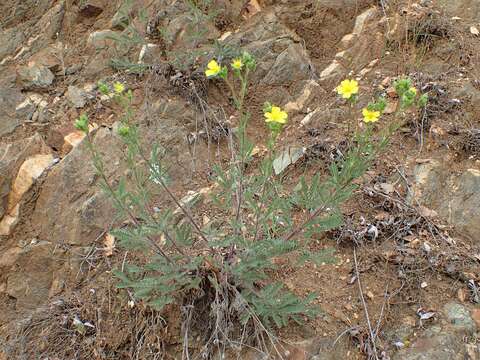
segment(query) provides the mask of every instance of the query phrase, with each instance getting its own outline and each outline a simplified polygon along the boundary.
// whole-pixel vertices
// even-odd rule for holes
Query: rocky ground
[[[288,110],[291,119],[281,139],[281,148],[295,155],[278,170],[288,184],[300,176],[323,172],[345,145],[347,134],[347,110],[332,90],[346,76],[357,78],[361,86],[360,104],[366,104],[374,94],[386,93],[394,104],[390,85],[397,75],[408,74],[431,99],[426,110],[397,132],[389,149],[366,174],[356,195],[345,207],[345,226],[318,240],[318,248],[335,247],[337,263],[318,266],[311,264],[277,274],[292,290],[300,294],[315,291],[323,314],[302,326],[292,325],[279,331],[285,359],[364,359],[372,355],[367,321],[380,330],[375,342],[380,359],[480,359],[480,55],[480,2],[476,0],[264,0],[218,0],[198,3],[199,10],[193,10],[188,1],[160,0],[113,1],[103,0],[2,0],[0,12],[0,359],[181,359],[180,316],[177,308],[160,315],[141,305],[128,306],[128,294],[116,289],[110,271],[132,254],[107,245],[104,237],[115,223],[110,202],[101,191],[82,136],[71,124],[82,113],[90,114],[94,140],[106,160],[106,175],[113,181],[124,172],[119,140],[114,130],[120,111],[97,92],[96,81],[123,81],[134,91],[136,118],[146,145],[158,142],[167,148],[175,194],[182,198],[212,186],[211,167],[223,161],[222,154],[227,145],[222,131],[234,110],[221,84],[204,79],[202,72],[208,59],[238,47],[250,51],[259,63],[246,104],[252,115],[251,136],[259,142],[266,136],[260,108],[266,99]],[[209,202],[198,202],[196,215],[209,215]],[[240,352],[231,358],[263,358],[257,354]],[[362,278],[365,305],[361,300],[355,278]],[[166,199],[158,199],[158,206],[168,206]]]

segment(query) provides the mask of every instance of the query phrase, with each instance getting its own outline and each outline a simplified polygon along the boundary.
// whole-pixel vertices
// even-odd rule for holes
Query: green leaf
[[[169,296],[160,296],[162,297],[155,298],[155,299],[148,302],[148,305],[152,306],[154,308],[158,311],[160,311],[167,305],[174,302],[175,300],[173,297]]]

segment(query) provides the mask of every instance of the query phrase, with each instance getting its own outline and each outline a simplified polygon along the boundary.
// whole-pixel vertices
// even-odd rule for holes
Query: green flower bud
[[[387,106],[387,102],[385,98],[386,97],[380,97],[377,101],[377,110],[383,113],[385,109]]]
[[[401,97],[401,105],[403,108],[407,108],[412,106],[414,103],[416,95],[417,94],[410,91],[406,91]]]
[[[123,137],[129,136],[130,130],[129,126],[125,125],[121,125],[118,130],[118,134]]]
[[[130,88],[126,93],[127,100],[128,99],[131,103],[133,100],[133,92]]]
[[[422,108],[426,106],[428,102],[428,95],[426,94],[424,94],[419,97],[417,104],[418,107]]]
[[[385,98],[383,97],[379,97],[376,102],[372,103],[370,103],[367,105],[367,109],[370,111],[379,111],[377,112],[383,113],[387,105],[387,102]]]
[[[108,85],[103,82],[99,81],[97,85],[98,86],[98,90],[104,95],[109,95],[110,91]]]
[[[272,104],[268,101],[264,103],[263,110],[264,113],[270,113],[272,110]]]
[[[86,114],[82,114],[75,122],[74,124],[75,128],[85,133],[87,133],[89,132],[88,123],[88,117]]]
[[[255,70],[256,66],[256,61],[254,57],[248,52],[244,51],[242,55],[242,61],[249,70]]]
[[[400,97],[402,97],[412,86],[412,82],[410,78],[403,78],[396,80],[393,84],[393,88],[394,86],[395,90],[399,96]]]

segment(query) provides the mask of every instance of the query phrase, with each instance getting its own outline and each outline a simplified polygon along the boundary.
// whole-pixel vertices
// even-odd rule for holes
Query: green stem
[[[103,163],[100,156],[94,147],[91,138],[90,133],[86,131],[86,143],[89,150],[92,154],[94,161],[94,165],[97,171],[97,174],[100,176],[108,190],[109,193],[117,204],[129,217],[132,222],[138,227],[142,226],[131,212],[129,208],[118,197],[115,191],[110,184],[105,174],[103,167]],[[167,260],[171,265],[173,262],[169,256],[164,252],[154,239],[147,235],[145,236],[151,244],[156,252]]]
[[[234,88],[231,82],[226,78],[224,80],[227,85],[228,86],[233,98],[235,105],[239,110],[241,107],[240,103],[237,96]]]

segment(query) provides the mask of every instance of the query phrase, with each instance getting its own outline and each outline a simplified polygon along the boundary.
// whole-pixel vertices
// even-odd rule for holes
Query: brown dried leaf
[[[105,256],[109,257],[112,256],[115,248],[115,237],[112,235],[108,233],[105,235],[104,244],[104,248]]]

